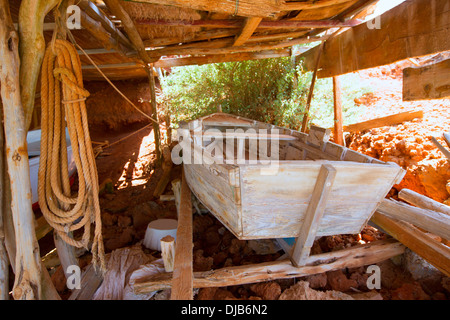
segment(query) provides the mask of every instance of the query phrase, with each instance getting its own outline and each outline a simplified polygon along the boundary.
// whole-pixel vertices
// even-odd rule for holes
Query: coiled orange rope
[[[93,255],[93,264],[97,267],[99,263],[101,270],[105,271],[104,249],[101,228],[101,218],[98,194],[98,181],[96,164],[89,133],[85,100],[90,94],[83,87],[80,59],[74,46],[65,40],[55,39],[46,50],[42,67],[41,78],[41,149],[38,182],[39,205],[45,218],[63,240],[71,246],[88,248],[91,236],[91,224],[95,223],[95,227],[91,251]],[[78,173],[79,185],[78,195],[72,196],[70,189],[65,131],[66,123],[68,128],[74,159]],[[79,240],[74,239],[68,234],[84,227],[83,237]]]

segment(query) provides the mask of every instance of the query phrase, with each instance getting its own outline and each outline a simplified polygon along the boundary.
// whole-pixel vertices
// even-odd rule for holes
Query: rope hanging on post
[[[71,246],[87,248],[91,237],[91,223],[95,224],[94,236],[92,242],[93,263],[96,268],[100,262],[100,269],[105,271],[104,250],[101,229],[101,219],[98,195],[98,181],[96,164],[89,133],[85,100],[90,94],[83,86],[80,60],[76,50],[70,43],[56,38],[46,50],[42,67],[41,96],[41,147],[38,182],[39,205],[45,218],[63,240]],[[78,195],[71,196],[68,168],[67,149],[65,131],[66,123],[69,133],[74,159],[78,174],[79,186]],[[73,239],[68,233],[84,228],[82,238],[78,240]]]

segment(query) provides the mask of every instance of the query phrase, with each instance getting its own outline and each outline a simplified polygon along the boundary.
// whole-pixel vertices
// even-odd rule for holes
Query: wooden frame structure
[[[332,77],[367,68],[388,64],[404,59],[450,50],[448,39],[450,4],[447,0],[408,0],[381,16],[381,24],[390,27],[372,30],[362,20],[376,0],[314,0],[296,1],[262,0],[218,1],[168,0],[145,0],[133,1],[105,0],[106,6],[98,7],[91,1],[83,0],[76,3],[81,9],[80,13],[82,29],[70,31],[79,46],[88,51],[93,61],[112,79],[148,78],[152,96],[153,116],[157,115],[153,67],[166,68],[188,65],[292,56],[291,46],[319,41],[323,44],[305,52],[297,51],[296,61],[304,59],[306,68],[315,72],[319,78]],[[0,0],[0,40],[2,107],[6,143],[3,147],[2,181],[4,189],[2,207],[10,209],[4,211],[0,227],[0,272],[3,276],[7,267],[5,249],[16,276],[13,296],[18,299],[59,299],[38,256],[36,230],[45,233],[48,229],[42,221],[35,223],[29,199],[29,179],[27,167],[24,135],[29,127],[44,47],[48,44],[58,26],[54,13],[65,15],[64,9],[75,1],[63,0],[59,9],[54,7],[61,1],[16,1]],[[174,272],[149,281],[137,283],[136,292],[173,286],[175,298],[191,299],[194,287],[219,286],[301,276],[346,267],[370,264],[403,253],[404,246],[391,240],[316,256],[307,256],[328,193],[314,194],[308,209],[307,222],[289,260],[257,265],[228,268],[207,273],[192,273],[192,253],[189,255],[192,217],[189,192],[183,180],[179,214],[184,227],[180,230],[180,237],[187,240],[176,246]],[[389,204],[379,209],[372,220],[400,241],[420,254],[445,273],[449,275],[450,255],[449,250],[425,237],[412,223],[423,229],[445,234],[439,227],[440,218],[430,212],[403,208],[397,212]],[[435,64],[405,71],[405,100],[449,97],[448,59]],[[149,12],[146,18],[137,17],[129,7],[133,5],[166,10],[167,19],[156,19]],[[333,181],[333,167],[323,166],[316,186],[326,190]],[[334,81],[335,93],[336,134],[340,134],[342,122],[338,83]],[[85,80],[102,79],[86,58],[81,56]],[[144,28],[161,28],[161,36],[147,36]],[[176,14],[176,9],[191,13],[198,18],[183,19]],[[329,40],[323,33],[334,28],[352,28],[346,31],[340,29]],[[4,290],[4,277],[0,276],[0,298],[8,297]],[[415,220],[397,214],[403,211],[414,212]],[[159,128],[154,123],[155,141],[159,143]],[[170,33],[171,28],[180,28],[181,32]],[[321,50],[322,59],[316,59]]]

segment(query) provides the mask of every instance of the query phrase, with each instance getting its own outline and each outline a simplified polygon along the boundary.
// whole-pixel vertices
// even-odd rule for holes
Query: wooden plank
[[[288,11],[307,10],[313,10],[324,7],[333,6],[337,4],[350,2],[354,0],[307,0],[309,1],[297,2],[287,2],[282,5],[283,9],[284,10]]]
[[[193,236],[192,213],[191,192],[183,173],[181,188],[180,213],[178,218],[177,237],[175,248],[174,267],[172,283],[171,300],[193,300]]]
[[[280,161],[278,173],[271,176],[264,176],[260,174],[260,167],[250,165],[242,166],[240,171],[241,183],[242,226],[243,234],[239,239],[294,237],[299,237],[299,229],[304,217],[321,165],[328,161],[296,161],[290,162]],[[334,166],[337,171],[336,179],[330,196],[333,200],[328,203],[317,235],[353,234],[358,233],[376,209],[380,200],[384,198],[391,188],[401,168],[384,164],[375,164],[339,161],[329,163]]]
[[[450,59],[449,59],[430,65],[419,67],[412,67],[403,69],[403,101],[411,101],[435,99],[441,99],[450,97]]]
[[[420,208],[434,211],[438,212],[443,213],[450,216],[450,206],[443,204],[423,195],[413,191],[405,188],[400,191],[398,195],[399,198]]]
[[[394,240],[388,240],[376,241],[366,245],[357,246],[337,251],[309,256],[305,266],[297,267],[293,266],[290,260],[285,260],[269,262],[259,264],[238,266],[225,268],[203,272],[194,272],[193,286],[196,288],[211,287],[219,287],[261,282],[279,279],[287,279],[301,277],[346,268],[360,267],[377,263],[399,255],[403,253],[405,249],[403,245]],[[136,279],[134,286],[135,293],[146,293],[158,290],[166,289],[170,289],[171,285],[171,273],[165,273],[148,278]]]
[[[238,61],[257,60],[263,59],[283,57],[287,57],[291,55],[290,49],[279,49],[277,50],[266,50],[258,52],[230,53],[231,54],[217,55],[195,56],[188,57],[161,59],[154,64],[155,67],[164,68],[168,68],[181,66],[194,65],[200,65],[213,63],[232,62]]]
[[[236,16],[253,17],[274,17],[276,13],[280,12],[281,8],[281,2],[278,0],[260,0],[256,2],[253,0],[240,0],[239,2],[227,0],[218,0],[214,1],[206,0],[131,0],[135,2],[167,5],[204,11],[208,11],[228,14]]]
[[[233,46],[240,46],[244,44],[251,36],[258,26],[262,19],[261,17],[252,17],[246,19],[243,28],[240,33],[236,37],[235,42],[234,40]]]
[[[390,218],[382,213],[377,211],[373,216],[371,220],[378,226],[405,245],[407,247],[419,255],[437,268],[446,275],[450,277],[450,248],[446,246],[425,234],[412,225],[405,222]]]
[[[426,230],[443,238],[446,239],[450,238],[450,216],[445,214],[426,209],[419,208],[400,202],[393,200],[385,199],[379,204],[378,210],[387,216],[399,220],[403,220],[416,226]]]
[[[308,207],[306,211],[304,220],[300,228],[299,235],[296,241],[291,257],[292,263],[297,267],[304,265],[309,254],[317,233],[319,225],[324,214],[325,209],[336,175],[336,170],[331,165],[325,164],[321,166],[317,180]]]
[[[364,131],[375,128],[394,125],[402,123],[402,122],[411,121],[418,118],[423,118],[423,110],[417,111],[409,111],[396,114],[388,116],[370,120],[346,126],[342,129],[346,132]]]
[[[340,145],[344,145],[343,128],[342,102],[342,95],[340,83],[338,76],[333,77],[333,84],[334,116],[334,140],[336,144]]]
[[[381,29],[369,29],[367,24],[358,25],[328,41],[320,67],[319,78],[325,78],[365,69],[393,63],[412,57],[417,57],[450,50],[450,43],[448,39],[450,15],[450,3],[446,0],[409,0],[381,15]],[[305,60],[305,69],[314,70],[317,47],[302,55]]]

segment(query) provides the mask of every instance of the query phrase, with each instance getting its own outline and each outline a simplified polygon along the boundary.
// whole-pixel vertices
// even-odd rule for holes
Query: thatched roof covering
[[[200,0],[152,0],[120,1],[120,3],[133,21],[151,57],[160,60],[155,64],[162,66],[174,65],[173,61],[166,62],[165,58],[180,55],[184,57],[192,56],[196,62],[200,56],[206,61],[215,61],[213,55],[229,55],[239,58],[239,54],[258,53],[257,57],[264,57],[264,52],[270,50],[273,57],[273,50],[286,49],[297,43],[303,43],[342,23],[351,19],[364,17],[377,0],[305,0],[301,1],[265,0],[218,0],[214,1]],[[129,41],[120,20],[112,14],[102,0],[81,0],[76,2],[81,9],[83,16],[82,23],[83,29],[71,31],[79,45],[88,52],[91,57],[111,79],[126,79],[146,76],[139,58]],[[85,79],[103,79],[86,57],[81,54]],[[11,12],[16,23],[21,1],[10,0]],[[51,40],[52,34],[51,25],[54,21],[53,15],[49,14],[45,20],[50,30],[44,32],[47,41]],[[93,30],[83,24],[90,22]],[[101,28],[96,31],[96,25],[101,23]],[[311,25],[315,20],[318,25]],[[183,65],[188,63],[184,58]]]

